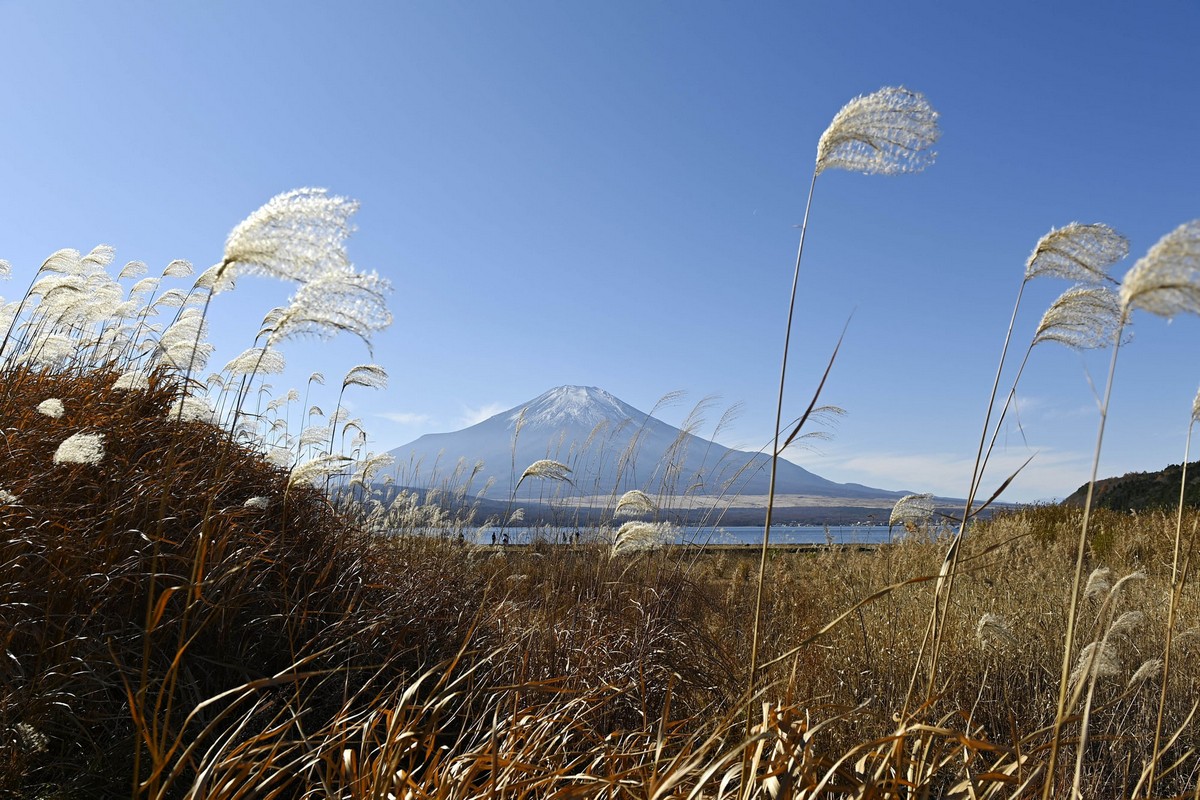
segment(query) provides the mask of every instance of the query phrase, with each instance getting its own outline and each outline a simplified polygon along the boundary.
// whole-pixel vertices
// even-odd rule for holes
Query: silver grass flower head
[[[283,354],[275,349],[259,347],[251,347],[226,364],[223,371],[236,378],[248,375],[252,372],[261,375],[274,375],[281,374],[285,368],[285,360]]]
[[[21,363],[47,367],[53,367],[67,361],[76,351],[76,341],[64,334],[53,333],[32,341],[29,348],[17,361]]]
[[[127,263],[118,274],[118,279],[122,280],[132,278],[140,277],[146,274],[148,270],[147,265],[143,262],[134,260]]]
[[[175,289],[169,289],[153,301],[150,307],[150,311],[156,311],[161,308],[177,308],[183,306],[187,299],[187,294],[181,290]]]
[[[26,754],[36,755],[48,751],[49,738],[35,727],[25,722],[19,722],[14,727],[19,745]]]
[[[221,263],[208,268],[198,276],[193,285],[193,289],[206,290],[211,296],[234,289],[236,285],[236,273],[225,264]]]
[[[898,174],[921,171],[935,161],[936,153],[931,149],[939,138],[938,115],[923,95],[901,87],[885,87],[871,94],[854,98],[839,111],[819,140],[816,162],[817,175],[828,169],[842,169],[869,174]]]
[[[47,258],[39,269],[39,273],[44,272],[57,273],[67,275],[73,275],[78,273],[80,261],[82,257],[78,250],[71,248],[65,248],[57,251]]]
[[[150,387],[149,377],[143,373],[135,371],[127,371],[117,378],[112,387],[113,390],[123,391],[148,390]]]
[[[293,455],[291,450],[287,447],[275,446],[266,446],[264,449],[264,459],[270,464],[277,467],[286,468],[291,468],[293,461]]]
[[[386,452],[378,454],[370,454],[364,459],[358,462],[356,473],[361,477],[364,483],[369,482],[372,477],[382,469],[391,466],[395,463],[395,457],[389,453]]]
[[[175,278],[190,277],[194,272],[193,266],[189,261],[180,259],[170,261],[161,274],[164,277],[177,277]]]
[[[309,426],[302,431],[299,439],[299,443],[301,447],[324,443],[329,441],[333,434],[333,430],[332,426]]]
[[[19,497],[6,489],[0,488],[0,505],[15,505],[19,503]]]
[[[1090,675],[1094,678],[1109,677],[1120,673],[1120,664],[1116,647],[1107,641],[1097,641],[1089,644],[1083,648],[1069,677],[1070,684],[1078,685],[1079,681]]]
[[[181,369],[203,370],[215,348],[208,341],[208,323],[199,309],[187,308],[182,311],[177,319],[161,336],[158,344],[161,357],[166,364]]]
[[[343,471],[345,467],[352,459],[340,454],[324,454],[297,466],[289,474],[288,487],[303,483],[307,483],[334,475]]]
[[[243,507],[246,508],[256,510],[266,510],[270,504],[270,498],[263,496],[256,496],[248,499],[243,503]]]
[[[0,258],[0,280],[6,280],[11,278],[12,270],[11,264],[6,260]]]
[[[1118,593],[1124,588],[1127,583],[1134,581],[1144,581],[1147,577],[1146,573],[1142,570],[1138,570],[1123,577],[1114,584],[1111,591],[1114,594]]]
[[[98,269],[104,269],[112,262],[115,256],[115,250],[112,246],[106,245],[97,245],[85,256],[80,261],[79,268],[83,271],[89,272]]]
[[[633,515],[653,513],[658,510],[656,504],[644,491],[634,489],[627,492],[621,497],[616,506],[614,514],[619,516],[624,515]]]
[[[1076,350],[1093,349],[1112,345],[1121,327],[1121,311],[1119,295],[1111,289],[1103,286],[1077,286],[1070,289],[1055,300],[1043,316],[1036,330],[1033,343],[1055,342]]]
[[[1132,610],[1124,613],[1111,625],[1108,631],[1108,637],[1127,637],[1143,625],[1146,617],[1142,611]]]
[[[537,478],[556,481],[569,481],[568,476],[571,472],[570,468],[560,462],[548,459],[536,461],[529,465],[521,475],[520,480],[527,478]]]
[[[53,457],[53,464],[80,464],[93,466],[99,464],[105,454],[105,438],[103,433],[85,433],[81,432],[72,435],[58,446]]]
[[[674,527],[665,523],[654,523],[635,521],[631,521],[623,524],[614,535],[611,551],[613,555],[644,550],[656,549],[672,542],[677,538],[678,530]]]
[[[130,288],[128,294],[131,298],[156,291],[161,281],[160,278],[151,276],[141,279],[133,284]]]
[[[1062,228],[1053,229],[1039,240],[1027,261],[1025,273],[1026,280],[1038,277],[1055,277],[1082,283],[1117,283],[1106,271],[1129,254],[1129,242],[1124,236],[1110,227],[1101,223],[1087,224],[1073,222]]]
[[[168,418],[177,419],[183,422],[213,422],[215,414],[214,410],[205,398],[196,396],[186,396],[175,400],[168,412]]]
[[[1003,616],[990,612],[984,614],[979,621],[976,628],[976,638],[981,647],[988,649],[999,649],[1003,646],[1015,644],[1016,640]]]
[[[346,271],[351,267],[345,249],[345,242],[353,230],[350,220],[359,207],[356,201],[328,194],[325,189],[303,188],[277,195],[235,227],[228,237],[222,264],[232,270],[303,282],[310,281],[331,270]]]
[[[322,339],[329,339],[342,332],[352,333],[362,339],[370,348],[372,334],[389,326],[393,320],[386,304],[386,296],[391,290],[390,283],[376,274],[348,271],[334,272],[330,271],[302,285],[293,297],[284,313],[276,320],[268,340],[269,344],[296,337],[313,336]]]
[[[1084,589],[1083,596],[1088,599],[1103,599],[1108,593],[1111,588],[1110,577],[1112,571],[1108,568],[1096,568],[1090,574]]]
[[[1144,661],[1131,677],[1127,684],[1127,688],[1131,688],[1151,679],[1158,677],[1161,673],[1163,666],[1163,659],[1154,657]]]
[[[934,512],[934,505],[932,493],[906,495],[896,502],[889,518],[889,527],[900,524],[924,524],[930,520]]]
[[[63,402],[57,398],[51,398],[40,402],[36,408],[37,412],[45,416],[56,419],[61,418],[65,410]]]
[[[1160,239],[1125,275],[1120,292],[1123,312],[1127,315],[1137,308],[1159,316],[1170,318],[1182,313],[1200,314],[1200,218],[1180,226]]]
[[[1191,412],[1191,419],[1194,423],[1200,421],[1200,391],[1199,389],[1195,397],[1194,396]]]
[[[383,389],[387,388],[388,374],[382,366],[371,364],[354,366],[346,375],[342,383],[343,387],[354,386],[361,386],[376,389]]]
[[[525,517],[525,512],[524,508],[517,508],[510,516],[507,522],[507,525],[517,525],[524,521]]]

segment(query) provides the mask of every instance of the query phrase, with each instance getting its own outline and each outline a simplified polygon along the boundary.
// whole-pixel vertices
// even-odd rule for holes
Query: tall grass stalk
[[[843,169],[871,174],[897,174],[920,171],[933,162],[935,154],[932,148],[940,136],[937,113],[922,95],[903,88],[886,87],[868,95],[855,98],[838,112],[819,140],[815,165],[802,221],[790,295],[781,363],[769,483],[752,628],[747,697],[755,696],[764,579],[773,515],[778,463],[781,453],[783,411],[790,343],[802,256],[817,178],[826,169]],[[747,707],[747,729],[754,709]]]
[[[1185,574],[1181,570],[1180,558],[1190,445],[1195,424],[1200,418],[1200,391],[1193,400],[1187,431],[1183,461],[1181,466],[1180,493],[1176,516],[1171,569],[1171,584],[1165,635],[1163,644],[1162,673],[1163,677],[1160,689],[1150,762],[1147,766],[1146,789],[1148,798],[1152,795],[1157,762],[1160,751],[1163,724],[1167,701],[1168,678],[1170,674],[1175,623]],[[1194,546],[1195,526],[1192,533]],[[1191,552],[1189,545],[1189,561]]]
[[[1134,309],[1140,308],[1156,315],[1170,318],[1180,313],[1200,314],[1200,219],[1180,226],[1160,239],[1126,274],[1120,286],[1121,314],[1113,339],[1111,358],[1103,396],[1100,403],[1097,437],[1076,548],[1075,561],[1064,638],[1058,697],[1043,795],[1044,800],[1051,798],[1063,727],[1068,709],[1069,679],[1073,654],[1083,567],[1103,439],[1122,335]],[[1072,787],[1073,796],[1079,796],[1078,773]]]
[[[926,684],[926,697],[934,693],[942,645],[941,631],[944,627],[955,578],[961,539],[971,518],[981,510],[974,506],[992,450],[987,444],[998,392],[1017,318],[1026,287],[1035,277],[1051,277],[1081,281],[1087,286],[1115,282],[1107,273],[1107,269],[1128,255],[1128,239],[1106,225],[1072,223],[1059,229],[1053,229],[1039,240],[1027,260],[1004,340],[988,400],[966,500],[956,537],[948,548],[935,590],[928,637],[932,644]],[[993,443],[1000,430],[1004,415],[1015,395],[1020,378],[1033,347],[1046,335],[1048,319],[1044,318],[1025,353],[992,436]]]

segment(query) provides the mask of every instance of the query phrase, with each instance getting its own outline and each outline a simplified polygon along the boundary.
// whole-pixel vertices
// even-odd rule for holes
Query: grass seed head
[[[1168,318],[1184,313],[1200,314],[1200,219],[1185,223],[1163,237],[1129,270],[1122,283],[1120,293],[1123,312],[1128,315],[1135,307]]]
[[[520,480],[527,478],[538,478],[548,480],[569,482],[568,476],[571,472],[570,468],[560,462],[548,459],[543,459],[534,462],[528,466],[522,474]]]
[[[885,87],[871,94],[858,97],[846,104],[836,115],[819,140],[816,162],[817,175],[827,169],[842,169],[869,174],[898,174],[921,171],[935,161],[936,153],[931,149],[940,136],[937,113],[922,94],[899,87]]]
[[[1128,255],[1129,245],[1126,237],[1105,224],[1084,224],[1073,222],[1062,228],[1053,229],[1039,240],[1027,261],[1025,273],[1026,280],[1038,277],[1054,277],[1089,284],[1117,282],[1106,273],[1110,267]]]
[[[1077,350],[1105,347],[1112,344],[1120,327],[1120,300],[1116,292],[1104,286],[1077,286],[1070,289],[1055,300],[1043,316],[1034,336],[1033,345],[1045,342],[1056,342]]]
[[[655,513],[658,509],[653,500],[644,492],[640,490],[630,490],[623,495],[618,502],[614,511],[614,515],[633,515]]]
[[[62,417],[65,410],[63,402],[59,399],[55,398],[50,398],[39,403],[35,410],[39,413],[50,418],[58,419]]]
[[[105,454],[104,433],[85,433],[81,432],[72,435],[58,446],[53,457],[54,464],[80,464],[93,466],[99,464]]]

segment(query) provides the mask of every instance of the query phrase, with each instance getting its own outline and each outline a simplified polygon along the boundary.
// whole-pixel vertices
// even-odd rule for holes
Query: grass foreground
[[[1036,507],[977,524],[964,540],[934,695],[925,697],[922,649],[936,577],[948,544],[931,532],[868,552],[773,555],[766,569],[759,696],[744,696],[758,565],[734,553],[702,556],[668,547],[622,554],[605,545],[539,546],[499,556],[426,531],[428,514],[393,515],[384,534],[367,510],[334,506],[319,489],[299,484],[218,426],[169,414],[178,386],[164,372],[137,389],[113,389],[119,374],[102,369],[49,371],[9,366],[0,379],[5,458],[0,460],[0,644],[0,795],[38,798],[203,797],[465,798],[470,797],[1014,797],[1067,796],[1078,757],[1085,797],[1189,796],[1197,787],[1200,607],[1194,579],[1183,583],[1169,672],[1162,670],[1175,515],[1093,513],[1078,646],[1096,655],[1077,680],[1093,691],[1086,749],[1075,753],[1080,716],[1069,719],[1054,775],[1045,774],[1079,521],[1078,510]],[[104,437],[101,459],[63,457],[63,442],[80,430]],[[1154,787],[1139,786],[1151,757],[1160,689],[1165,681],[1167,702]],[[48,398],[60,400],[61,414],[45,413]]]

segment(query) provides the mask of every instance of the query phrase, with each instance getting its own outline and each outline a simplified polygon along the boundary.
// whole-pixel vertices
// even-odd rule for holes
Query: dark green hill
[[[1119,511],[1137,511],[1176,508],[1179,500],[1182,465],[1175,464],[1157,472],[1133,472],[1120,476],[1097,481],[1093,506]],[[1200,461],[1187,464],[1187,486],[1185,496],[1185,504],[1191,507],[1200,507]],[[1083,506],[1088,486],[1085,484],[1063,501],[1064,505]]]

